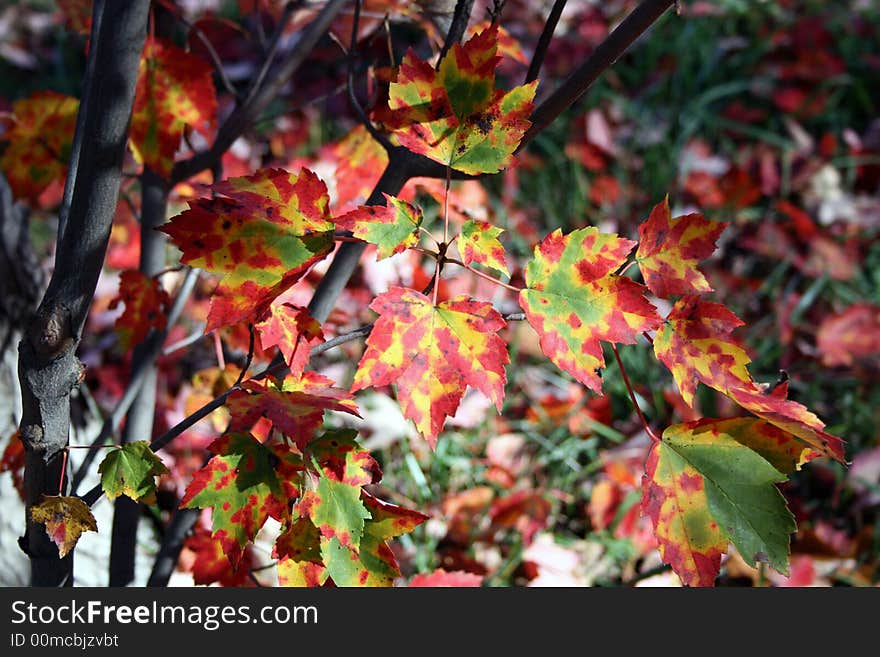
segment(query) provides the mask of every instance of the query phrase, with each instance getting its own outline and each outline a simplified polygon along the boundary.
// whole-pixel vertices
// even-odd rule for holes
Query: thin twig
[[[255,330],[253,322],[248,324],[249,336],[249,345],[245,363],[234,385],[239,386],[242,382],[253,361],[255,346]]]
[[[359,120],[368,132],[389,154],[395,148],[386,135],[382,134],[373,124],[367,115],[363,107],[357,98],[354,88],[354,77],[357,54],[357,43],[361,4],[361,0],[355,0],[355,4],[350,45],[348,51],[347,90],[349,101],[355,111]]]
[[[203,31],[199,27],[192,23],[180,12],[176,12],[175,16],[186,28],[194,33],[204,46],[221,81],[223,88],[235,98],[239,100],[239,92],[237,91],[226,73],[219,55],[213,45]]]
[[[555,0],[536,46],[524,83],[528,84],[537,79],[540,73],[541,68],[548,49],[553,37],[554,32],[567,1],[568,0]]]
[[[504,282],[488,274],[474,268],[457,259],[447,257],[443,257],[445,262],[457,265],[462,267],[474,274],[497,285],[517,293],[521,293],[522,289]]]
[[[637,402],[634,390],[615,344],[611,343],[611,347],[617,361],[623,379],[629,394],[631,401],[640,420],[648,436],[655,442],[659,442],[660,439],[651,428]]]

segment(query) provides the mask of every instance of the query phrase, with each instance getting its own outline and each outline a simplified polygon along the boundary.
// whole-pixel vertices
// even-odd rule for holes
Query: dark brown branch
[[[538,41],[524,81],[525,85],[539,78],[538,77],[546,54],[553,37],[559,19],[566,4],[567,0],[555,0]]]
[[[542,131],[586,92],[599,75],[612,66],[637,39],[673,4],[674,0],[643,0],[624,20],[593,52],[551,95],[541,102],[530,118],[532,125],[525,134],[517,150],[520,150]]]
[[[446,38],[440,53],[437,64],[439,70],[440,63],[454,44],[459,43],[465,34],[475,0],[457,0],[453,15]]]
[[[269,66],[274,58],[274,49],[272,45],[265,64],[248,93],[244,102],[231,112],[219,130],[214,142],[209,149],[196,154],[186,160],[176,163],[172,171],[171,179],[174,184],[185,180],[206,169],[210,169],[222,156],[231,145],[259,116],[276,97],[312,51],[316,44],[345,5],[346,0],[330,0],[304,32],[278,69],[269,79],[268,74]],[[277,26],[273,41],[273,45],[279,42],[286,23],[286,19]]]

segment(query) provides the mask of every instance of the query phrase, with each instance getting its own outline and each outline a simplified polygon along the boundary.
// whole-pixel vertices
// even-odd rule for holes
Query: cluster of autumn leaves
[[[326,184],[309,170],[262,169],[251,175],[224,180],[161,228],[182,251],[181,262],[219,276],[205,330],[246,322],[253,325],[264,349],[278,346],[290,371],[282,381],[247,381],[229,397],[230,425],[209,448],[214,455],[189,484],[181,506],[213,509],[213,534],[234,568],[269,517],[283,527],[273,549],[282,585],[389,585],[400,572],[387,541],[412,530],[426,519],[421,513],[381,502],[363,488],[382,478],[378,464],[348,430],[323,430],[324,410],[358,415],[352,392],[394,384],[402,410],[433,448],[447,418],[455,414],[468,385],[485,394],[501,411],[510,355],[500,332],[508,323],[490,302],[462,296],[444,300],[418,290],[395,286],[376,297],[370,307],[377,315],[349,392],[307,368],[311,348],[325,341],[322,329],[306,309],[276,300],[314,265],[332,252],[338,233],[376,245],[378,259],[418,247],[424,214],[413,203],[385,194],[385,205],[363,206],[333,218]],[[641,336],[653,343],[654,355],[670,370],[685,402],[692,406],[699,382],[729,397],[753,417],[706,419],[668,427],[659,437],[645,424],[653,443],[643,479],[642,511],[652,518],[662,557],[687,585],[712,585],[731,541],[748,563],[765,562],[782,573],[787,571],[789,535],[797,528],[776,485],[814,456],[843,459],[843,442],[825,432],[820,419],[788,397],[785,384],[770,391],[750,377],[748,355],[731,334],[742,323],[726,306],[703,298],[712,289],[696,265],[711,255],[724,226],[696,214],[674,217],[663,199],[639,228],[638,242],[590,227],[566,233],[557,229],[536,246],[517,299],[547,358],[592,391],[602,394],[603,345],[634,344]],[[509,163],[529,124],[536,82],[505,92],[495,88],[497,30],[491,27],[450,52],[437,69],[409,52],[390,88],[388,126],[400,145],[466,174],[494,173]],[[184,126],[211,126],[202,104],[179,97],[184,88],[207,94],[197,67],[168,56],[167,47],[153,42],[138,82],[165,90],[135,110],[148,128],[131,131],[137,157],[167,177]],[[113,450],[101,466],[105,494],[148,500],[164,467],[144,442]],[[444,265],[445,248],[455,240],[463,267],[478,265],[509,277],[498,227],[474,219],[430,255]],[[77,498],[56,497],[33,511],[65,554],[83,531],[96,528],[87,507]],[[135,336],[150,330],[136,306],[154,284],[147,279],[132,281],[125,311]],[[648,298],[648,292],[672,305],[665,318]],[[178,112],[174,121],[162,123],[158,114],[167,104]],[[644,286],[626,274],[637,265]],[[195,76],[188,85],[180,86],[183,75]]]

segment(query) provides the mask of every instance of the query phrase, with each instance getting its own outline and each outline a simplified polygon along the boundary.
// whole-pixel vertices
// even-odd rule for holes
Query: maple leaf
[[[816,338],[823,364],[830,367],[839,366],[852,366],[856,361],[880,358],[880,306],[864,303],[856,303],[838,314],[825,318],[820,324]]]
[[[509,276],[510,274],[506,264],[505,251],[498,238],[503,230],[483,221],[477,220],[469,220],[462,227],[458,247],[465,265],[475,263],[483,265],[505,275]]]
[[[336,586],[345,587],[355,586],[376,587],[387,587],[392,585],[395,578],[400,576],[400,569],[387,541],[412,531],[428,517],[418,512],[384,502],[362,490],[362,501],[373,518],[365,522],[364,531],[358,551],[354,551],[343,545],[336,537],[321,540],[321,553],[328,573]]]
[[[13,484],[21,499],[25,501],[24,482],[24,473],[26,457],[25,452],[24,445],[20,438],[20,431],[16,430],[9,440],[0,459],[0,473],[5,472],[9,472],[12,478]]]
[[[210,531],[201,527],[196,527],[195,531],[185,540],[185,547],[192,551],[195,558],[192,564],[191,569],[195,585],[208,585],[217,583],[225,587],[239,587],[248,585],[250,571],[254,564],[253,554],[250,548],[246,549],[238,568],[230,568],[229,560],[224,551],[222,542],[212,537]]]
[[[0,158],[0,170],[6,177],[15,196],[35,202],[40,194],[52,183],[63,179],[66,174],[70,148],[73,139],[79,103],[77,99],[53,92],[46,91],[35,93],[29,97],[13,102],[11,123],[3,137],[3,141],[9,141]]]
[[[593,226],[564,235],[558,229],[546,237],[535,249],[535,255],[526,268],[526,288],[520,292],[519,301],[529,323],[538,332],[542,351],[558,366],[597,393],[601,394],[601,381],[598,372],[605,364],[600,341],[633,344],[641,332],[656,328],[661,321],[654,306],[645,298],[643,286],[627,278],[613,274],[626,260],[636,242],[610,234],[602,234]]]
[[[284,358],[291,373],[296,376],[301,375],[308,364],[311,349],[325,341],[320,323],[311,316],[306,308],[287,303],[271,305],[263,319],[256,323],[255,327],[260,337],[261,344],[264,351],[276,345]]]
[[[483,580],[483,576],[463,571],[449,571],[439,568],[428,574],[421,574],[414,576],[407,587],[481,587]]]
[[[648,219],[639,226],[639,245],[635,257],[648,288],[658,297],[667,298],[671,296],[707,292],[712,290],[704,275],[697,269],[697,264],[712,254],[716,247],[716,241],[728,224],[709,221],[697,213],[672,218],[667,196],[653,208]]]
[[[148,166],[165,179],[169,177],[174,163],[174,156],[179,147],[185,127],[189,126],[203,132],[213,129],[216,120],[217,104],[211,64],[201,57],[184,51],[166,40],[147,37],[139,66],[130,129],[130,145],[136,160]]]
[[[310,519],[304,516],[296,519],[277,537],[272,556],[279,560],[277,569],[280,586],[305,586],[314,587],[323,585],[327,578],[327,572],[322,560],[320,549],[320,533]]]
[[[245,321],[260,321],[274,299],[301,278],[311,266],[330,252],[333,245],[333,227],[328,209],[329,201],[326,186],[315,174],[305,168],[297,175],[281,169],[263,169],[250,176],[229,179],[211,187],[219,198],[190,200],[190,208],[158,229],[168,234],[183,253],[181,262],[223,275],[212,297],[206,332],[225,325]]]
[[[759,561],[766,562],[780,573],[788,574],[789,535],[796,530],[796,524],[775,484],[786,481],[786,477],[757,453],[726,432],[726,420],[703,420],[669,427],[650,452],[643,481],[642,511],[653,521],[662,560],[671,566],[686,586],[712,586],[719,571],[721,557],[731,541],[747,563],[753,566]]]
[[[316,489],[304,492],[297,507],[300,514],[310,519],[325,540],[335,539],[343,546],[357,551],[364,530],[364,521],[372,516],[360,500],[361,490],[359,486],[333,480],[323,475],[319,478]]]
[[[251,541],[269,517],[284,521],[288,514],[288,501],[274,466],[278,459],[272,451],[248,434],[227,432],[208,447],[215,454],[205,466],[194,474],[181,502],[181,508],[213,508],[213,537],[221,543],[224,551],[233,567],[237,568],[242,558],[245,546]]]
[[[498,32],[494,26],[476,35],[463,45],[455,44],[441,63],[438,70],[409,51],[402,60],[396,81],[389,86],[389,107],[394,115],[394,130],[401,144],[440,163],[469,174],[494,173],[508,165],[523,135],[530,125],[528,118],[532,110],[537,81],[504,92],[495,88],[495,70],[501,58],[496,55]]]
[[[65,557],[76,545],[82,533],[88,531],[97,531],[97,524],[87,504],[81,498],[70,496],[44,496],[43,501],[38,505],[31,507],[31,521],[44,524],[51,540],[57,545],[60,559]]]
[[[154,477],[170,473],[169,471],[151,449],[148,441],[138,441],[125,444],[121,448],[111,450],[100,464],[98,470],[101,475],[101,486],[108,498],[112,500],[121,495],[125,495],[133,500],[151,504],[155,503],[156,481]]]
[[[788,391],[788,383],[786,382],[767,393],[756,385],[750,388],[729,389],[723,392],[744,409],[800,439],[805,444],[820,454],[845,463],[845,444],[842,439],[824,431],[825,424],[813,413],[799,402],[787,399]]]
[[[360,446],[356,440],[357,432],[351,429],[337,429],[326,433],[308,445],[309,452],[317,461],[324,475],[332,480],[356,486],[362,486],[380,482],[382,475],[380,466],[367,450]]]
[[[496,333],[507,324],[489,302],[473,300],[463,296],[443,302],[435,307],[425,295],[407,288],[393,287],[375,298],[369,307],[380,315],[366,342],[367,348],[359,363],[352,387],[353,392],[369,386],[396,384],[399,400],[405,416],[415,422],[417,428],[433,448],[447,416],[454,415],[467,386],[472,386],[487,396],[500,411],[506,382],[505,366],[509,361],[506,344]]]
[[[754,389],[755,385],[747,368],[750,358],[743,348],[731,339],[731,331],[744,324],[735,314],[722,304],[701,300],[696,294],[680,298],[675,304],[654,339],[653,348],[657,357],[671,372],[683,399],[692,408],[697,385],[701,382],[721,392],[736,388]]]
[[[330,157],[338,163],[334,174],[336,185],[335,205],[338,210],[350,208],[353,204],[362,203],[369,197],[388,161],[388,155],[382,145],[371,136],[364,126],[359,124],[350,132],[337,142],[328,147]]]
[[[323,423],[324,410],[331,410],[343,412],[360,417],[350,392],[332,386],[333,381],[312,371],[304,371],[301,376],[289,375],[279,388],[271,382],[264,384],[258,381],[248,381],[241,385],[242,389],[234,391],[227,400],[227,406],[232,416],[229,431],[248,431],[263,418],[270,421],[276,430],[288,437],[300,448],[306,446]]]
[[[420,209],[403,200],[383,193],[386,199],[386,206],[361,206],[333,220],[340,229],[352,231],[354,236],[367,242],[377,245],[377,261],[402,252],[418,243],[418,232],[423,220],[423,215]]]
[[[157,280],[146,275],[137,270],[128,270],[120,273],[119,295],[110,302],[109,309],[113,310],[122,302],[125,307],[123,312],[115,322],[121,348],[127,352],[132,346],[143,341],[152,329],[163,331],[166,325],[166,314],[171,302],[170,297]]]

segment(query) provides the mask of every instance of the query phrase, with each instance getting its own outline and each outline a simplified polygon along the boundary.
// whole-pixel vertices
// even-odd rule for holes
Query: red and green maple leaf
[[[351,429],[335,429],[308,444],[308,451],[314,457],[325,476],[332,480],[356,486],[362,486],[380,482],[382,475],[381,468],[369,451],[363,448],[356,440],[357,432]]]
[[[217,583],[225,587],[240,587],[247,586],[250,582],[250,570],[255,565],[252,550],[249,546],[245,551],[238,568],[230,568],[230,563],[224,551],[222,542],[214,538],[209,530],[197,526],[194,532],[186,538],[185,547],[192,551],[194,558],[190,569],[193,576],[193,580],[196,585],[208,585]]]
[[[628,278],[613,274],[625,261],[636,243],[613,234],[602,234],[594,226],[563,235],[560,229],[550,234],[535,249],[535,255],[526,268],[526,288],[520,292],[519,300],[529,323],[538,333],[543,353],[560,368],[594,391],[601,394],[600,371],[605,365],[600,341],[633,344],[641,332],[657,328],[661,321],[654,306],[645,297],[645,287]]]
[[[139,66],[130,131],[130,145],[137,161],[148,166],[164,178],[169,178],[174,162],[174,157],[180,145],[184,130],[188,126],[204,133],[213,129],[216,121],[217,104],[210,63],[201,57],[187,52],[164,40],[147,38]]]
[[[418,243],[418,232],[423,220],[422,210],[407,202],[385,193],[386,206],[362,206],[334,219],[338,228],[351,231],[354,236],[367,242],[377,245],[377,259],[380,260],[402,252]]]
[[[297,506],[300,515],[309,518],[318,530],[323,540],[336,539],[341,545],[356,551],[363,535],[365,520],[370,519],[371,515],[360,499],[361,487],[334,480],[322,474],[315,489],[304,492]]]
[[[396,82],[390,84],[389,105],[393,115],[395,133],[401,144],[438,162],[469,174],[494,173],[508,165],[523,135],[530,125],[528,118],[532,110],[537,81],[505,92],[495,88],[495,70],[501,58],[497,54],[498,29],[494,26],[476,35],[463,45],[455,44],[441,63],[438,70],[409,51],[401,62]]]
[[[721,558],[731,541],[746,562],[754,566],[758,561],[765,562],[783,574],[788,574],[789,535],[796,530],[796,524],[775,484],[786,481],[786,476],[750,447],[737,440],[737,433],[743,429],[740,419],[728,420],[705,420],[669,427],[650,452],[643,481],[642,510],[653,522],[661,556],[688,586],[712,586],[719,571]],[[733,421],[734,431],[728,429]]]
[[[124,445],[109,452],[99,466],[98,471],[101,475],[101,486],[110,501],[121,495],[125,495],[133,500],[151,504],[155,503],[156,477],[169,473],[168,469],[150,448],[149,441],[136,441]]]
[[[128,270],[121,273],[118,296],[108,305],[110,310],[115,309],[120,303],[124,304],[124,310],[115,323],[121,348],[127,352],[134,345],[143,341],[152,329],[159,331],[165,330],[167,311],[171,303],[170,297],[157,280],[146,275],[137,270]]]
[[[382,145],[371,136],[363,125],[358,125],[342,139],[328,147],[330,157],[338,163],[334,175],[336,184],[335,207],[339,211],[364,202],[368,199],[388,161],[388,155]]]
[[[278,559],[277,572],[280,586],[315,587],[323,585],[327,578],[327,573],[321,557],[320,546],[321,534],[308,517],[300,517],[292,521],[277,538],[273,551],[273,557]]]
[[[283,356],[291,373],[296,376],[302,374],[309,361],[311,349],[325,341],[320,323],[311,316],[306,308],[287,303],[271,305],[263,319],[254,325],[260,337],[261,344],[264,351],[276,346]]]
[[[336,587],[389,587],[400,574],[399,566],[388,543],[391,539],[411,532],[418,526],[427,520],[427,516],[415,511],[384,502],[363,491],[362,500],[371,517],[365,524],[359,547],[356,551],[347,547],[336,537],[321,539],[321,554],[328,573]]]
[[[684,400],[691,407],[699,381],[721,392],[736,388],[752,389],[756,387],[747,368],[750,358],[744,349],[731,338],[732,330],[744,324],[735,314],[722,304],[702,300],[696,295],[689,295],[678,300],[656,334],[653,345],[656,356],[670,370]]]
[[[6,177],[15,197],[35,202],[40,194],[52,183],[63,179],[67,171],[67,163],[74,133],[79,101],[74,98],[53,92],[45,91],[17,101],[13,103],[11,123],[2,139],[8,143],[0,158],[0,170]]]
[[[88,506],[82,499],[72,496],[44,496],[43,502],[31,508],[31,521],[45,525],[47,533],[59,549],[59,557],[63,558],[74,548],[82,534],[87,531],[98,531],[96,521]]]
[[[302,449],[311,441],[322,424],[325,410],[339,411],[360,417],[355,403],[350,392],[333,386],[331,380],[312,371],[304,371],[301,376],[289,375],[279,387],[270,382],[265,384],[257,381],[249,381],[242,384],[242,389],[234,391],[226,402],[231,415],[229,431],[248,431],[261,421],[268,420],[276,430],[286,436]]]
[[[253,539],[269,517],[282,521],[288,516],[288,499],[274,465],[278,459],[271,449],[245,433],[226,433],[208,447],[216,455],[200,470],[195,473],[181,501],[181,508],[212,508],[213,520],[213,537],[221,543],[224,551],[233,567],[238,568],[246,545]]]
[[[635,257],[648,288],[658,297],[668,298],[672,295],[684,295],[712,291],[709,283],[697,267],[698,263],[712,254],[716,247],[716,241],[728,224],[709,221],[700,214],[690,214],[672,218],[667,197],[654,207],[648,219],[639,226],[639,245]]]
[[[502,274],[509,276],[510,274],[506,264],[505,250],[498,238],[504,229],[493,226],[487,222],[476,220],[469,220],[462,227],[458,243],[458,247],[465,265],[479,264],[495,270]]]
[[[434,305],[428,297],[412,289],[393,287],[388,291],[377,296],[370,306],[379,316],[367,340],[367,347],[354,378],[352,391],[374,386],[396,384],[398,397],[405,416],[414,421],[417,428],[433,447],[447,417],[454,415],[468,384],[482,392],[501,410],[506,379],[505,366],[509,361],[506,343],[496,333],[507,325],[502,316],[487,302],[473,300],[463,296]]]
[[[311,266],[332,251],[334,226],[329,213],[329,199],[326,186],[315,174],[305,168],[297,175],[281,169],[263,169],[252,175],[223,181],[212,188],[220,197],[190,201],[190,207],[161,228],[183,252],[182,262],[222,276],[212,298],[206,331],[244,321],[260,321],[276,298],[301,278]]]

